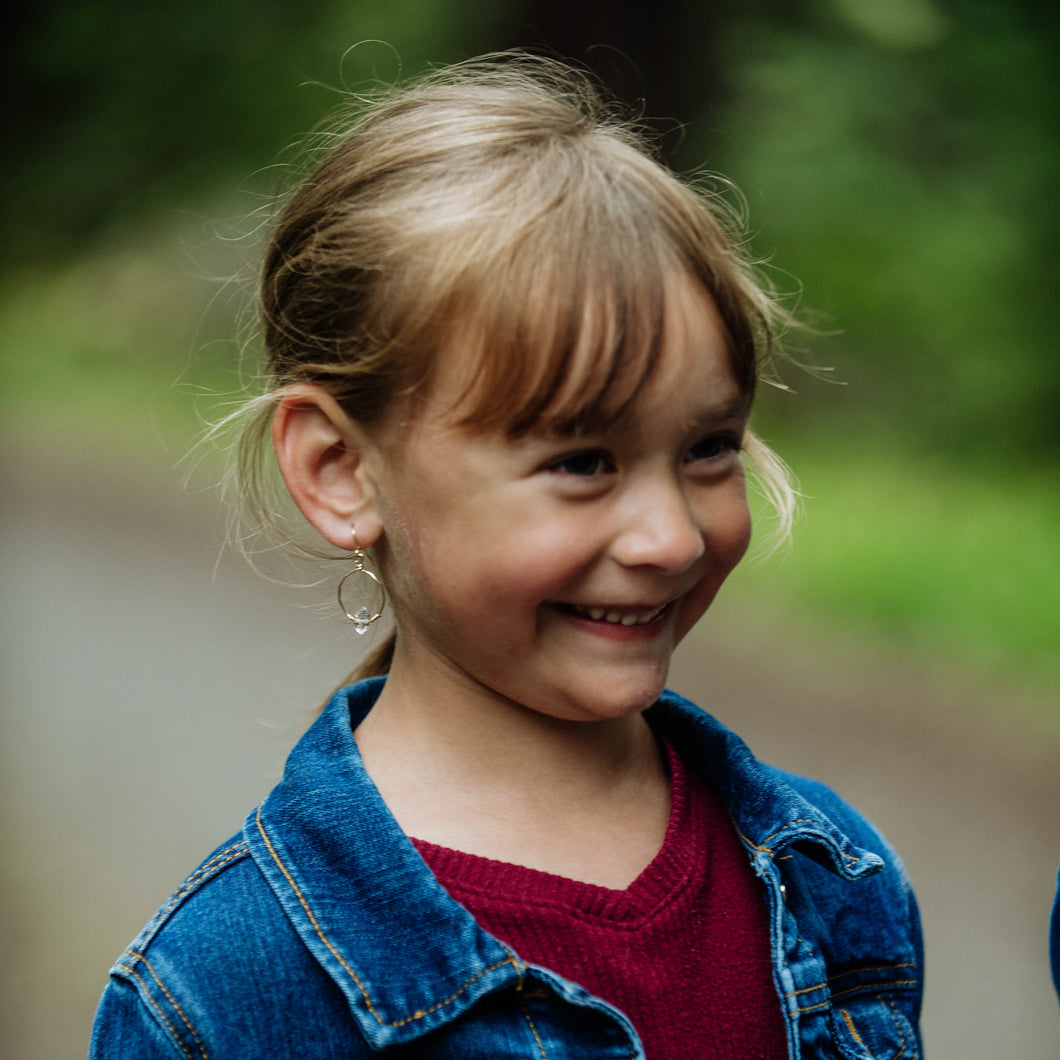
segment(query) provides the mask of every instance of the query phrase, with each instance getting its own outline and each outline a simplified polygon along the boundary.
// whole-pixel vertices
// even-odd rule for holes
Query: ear
[[[309,383],[292,385],[281,397],[273,419],[272,440],[280,470],[291,496],[306,519],[332,544],[344,549],[354,548],[353,531],[356,527],[357,543],[362,549],[372,546],[380,537],[381,525],[377,508],[375,483],[370,473],[374,449],[364,428],[349,417],[325,388]]]

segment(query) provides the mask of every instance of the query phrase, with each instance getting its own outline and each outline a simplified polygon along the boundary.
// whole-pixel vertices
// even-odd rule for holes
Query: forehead
[[[668,282],[659,355],[653,362],[651,370],[631,402],[632,407],[650,405],[663,415],[669,407],[705,414],[746,415],[749,411],[749,397],[741,390],[734,371],[730,337],[715,302],[702,286],[687,276],[679,275]]]

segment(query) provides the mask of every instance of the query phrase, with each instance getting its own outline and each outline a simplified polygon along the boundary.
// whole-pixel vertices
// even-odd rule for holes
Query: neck
[[[421,682],[410,682],[400,664],[392,670],[374,708],[356,730],[357,741],[370,775],[417,777],[490,791],[494,795],[531,789],[591,797],[595,792],[608,790],[645,762],[654,762],[657,754],[652,733],[640,713],[597,721],[573,721],[554,717],[475,687],[446,687],[432,682],[430,698],[420,693]]]
[[[640,713],[589,722],[556,718],[470,685],[412,680],[414,674],[398,656],[377,703],[354,733],[368,772],[406,834],[444,846],[609,885],[624,886],[648,863],[660,847],[669,811],[669,781],[653,734]],[[588,835],[600,840],[601,848],[585,865],[581,852]],[[628,851],[621,859],[608,851],[602,864],[599,856],[618,843]]]

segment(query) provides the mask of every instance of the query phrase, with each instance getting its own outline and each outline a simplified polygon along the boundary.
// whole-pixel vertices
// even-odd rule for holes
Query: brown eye
[[[715,459],[724,454],[732,452],[739,452],[742,448],[742,439],[737,435],[727,432],[722,432],[707,436],[691,448],[686,456],[686,462]]]
[[[588,477],[608,473],[614,470],[613,462],[608,454],[599,450],[586,450],[567,455],[553,462],[548,466],[548,470],[557,473],[575,476]]]

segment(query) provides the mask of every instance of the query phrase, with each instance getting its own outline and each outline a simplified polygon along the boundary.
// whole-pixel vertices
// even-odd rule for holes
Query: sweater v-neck
[[[668,741],[663,741],[671,782],[671,808],[662,846],[652,860],[625,889],[613,889],[524,866],[472,854],[412,838],[413,844],[438,878],[457,899],[461,894],[486,896],[492,903],[503,902],[520,906],[553,907],[583,918],[636,927],[670,905],[676,895],[688,885],[693,873],[705,871],[704,858],[706,847],[702,818],[689,812],[689,779],[678,754]]]

